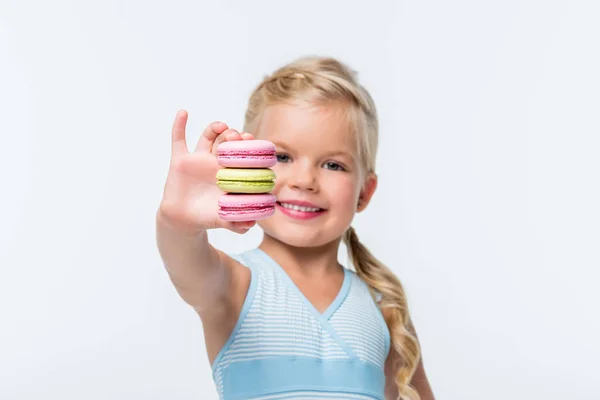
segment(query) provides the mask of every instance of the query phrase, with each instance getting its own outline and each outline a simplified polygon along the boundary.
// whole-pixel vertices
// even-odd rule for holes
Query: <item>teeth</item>
[[[316,212],[320,210],[320,208],[315,208],[299,206],[286,203],[281,203],[281,204],[284,208],[291,209],[296,211],[309,212]]]

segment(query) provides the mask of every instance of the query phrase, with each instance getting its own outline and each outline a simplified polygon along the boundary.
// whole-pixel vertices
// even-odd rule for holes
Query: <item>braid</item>
[[[365,172],[374,173],[378,141],[379,124],[375,104],[370,94],[357,80],[357,73],[345,64],[331,57],[301,57],[279,68],[265,78],[251,93],[244,119],[244,130],[251,133],[258,132],[262,114],[267,107],[274,104],[304,103],[320,105],[326,105],[336,101],[347,106],[347,115],[351,128],[350,133],[356,142],[358,154]],[[391,309],[386,322],[389,328],[393,349],[397,354],[400,363],[396,381],[401,400],[419,400],[419,395],[409,384],[420,358],[420,350],[416,337],[412,334],[406,297],[401,283],[389,269],[373,256],[359,240],[354,230],[351,226],[344,235],[350,257],[359,277],[369,286],[372,292],[378,292],[383,296],[379,307]]]
[[[411,400],[420,400],[419,394],[410,385],[410,381],[417,367],[420,357],[420,349],[416,337],[410,332],[410,316],[408,310],[407,299],[402,285],[396,276],[383,264],[373,256],[370,252],[360,241],[353,227],[349,227],[342,238],[348,247],[348,253],[357,274],[370,288],[372,292],[376,291],[382,295],[380,308],[392,308],[391,317],[386,322],[390,331],[393,351],[398,354],[401,361],[395,381],[397,385],[400,399]]]

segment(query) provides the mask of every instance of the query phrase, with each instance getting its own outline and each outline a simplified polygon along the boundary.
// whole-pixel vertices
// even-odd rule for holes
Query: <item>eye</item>
[[[345,168],[339,164],[335,162],[330,162],[332,161],[325,163],[326,168],[329,169],[337,171],[345,171]]]
[[[289,156],[285,154],[277,154],[276,157],[278,162],[287,163],[289,160]]]

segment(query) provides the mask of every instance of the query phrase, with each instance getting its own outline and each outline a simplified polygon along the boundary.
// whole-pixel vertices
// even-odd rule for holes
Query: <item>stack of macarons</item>
[[[217,172],[217,186],[226,193],[220,197],[218,202],[220,218],[229,221],[251,221],[265,218],[274,214],[276,199],[274,195],[270,193],[274,187],[275,173],[269,168],[277,163],[274,144],[265,140],[252,139],[222,142],[217,148],[217,161],[222,168]]]

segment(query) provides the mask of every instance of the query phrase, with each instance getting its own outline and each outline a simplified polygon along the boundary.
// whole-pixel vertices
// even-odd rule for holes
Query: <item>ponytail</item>
[[[368,285],[372,292],[377,292],[381,295],[380,308],[391,308],[390,316],[386,321],[390,334],[392,349],[398,354],[399,364],[393,369],[398,371],[395,380],[398,390],[400,400],[420,400],[420,396],[415,389],[410,386],[410,381],[416,369],[420,359],[420,350],[418,342],[415,336],[411,331],[411,324],[406,295],[401,283],[394,273],[378,260],[371,253],[359,240],[353,227],[349,227],[345,233],[343,239],[348,249],[348,254],[358,276]]]

